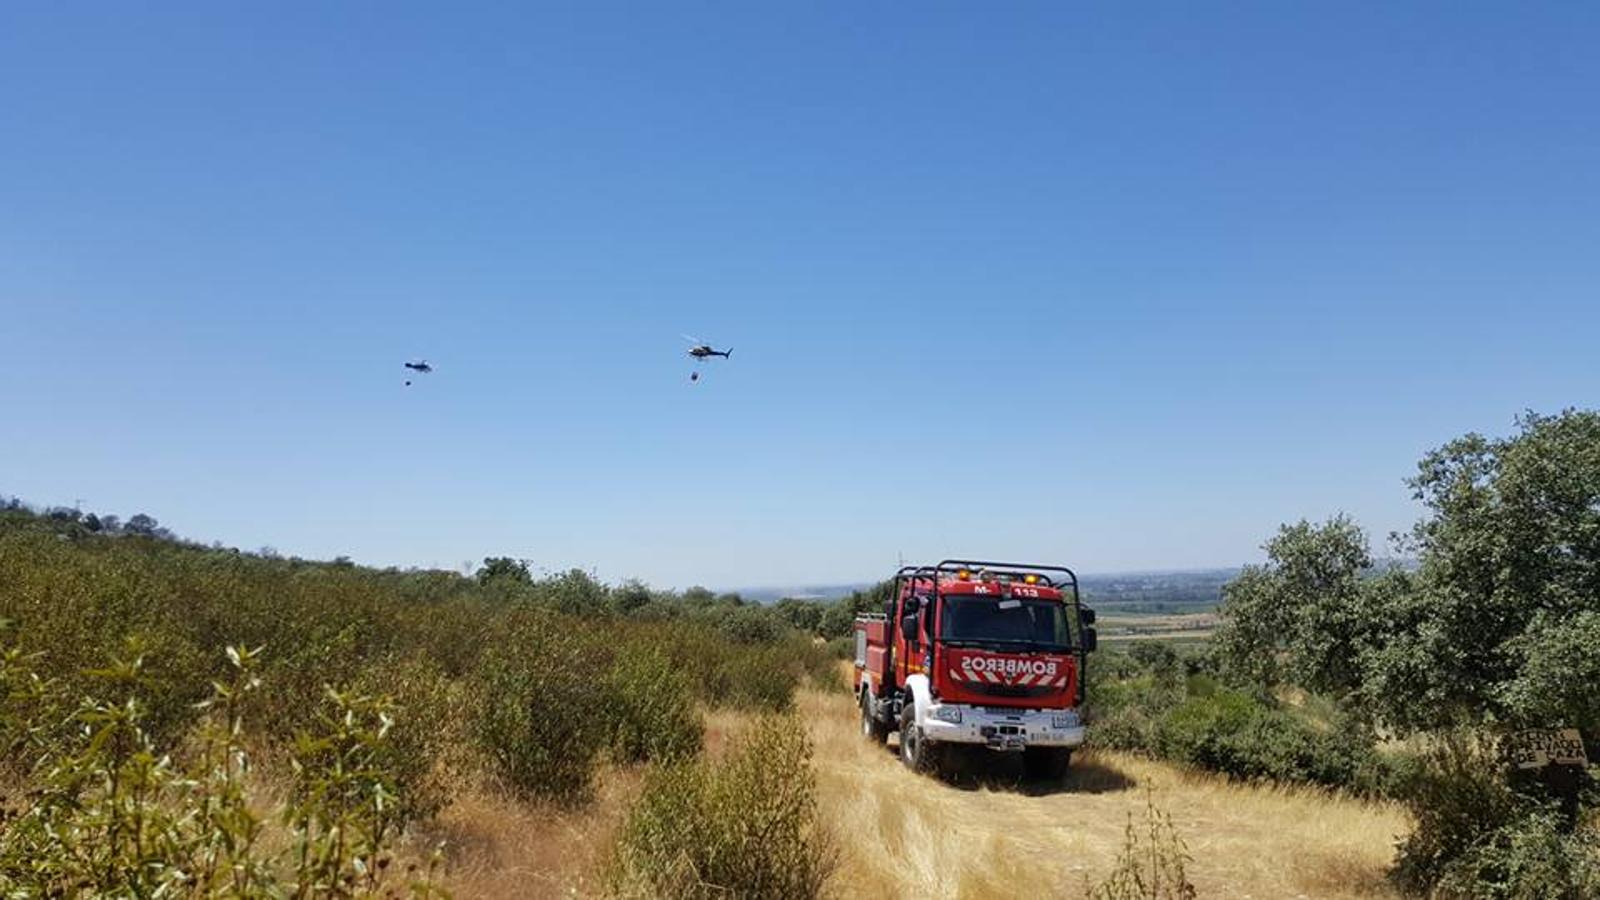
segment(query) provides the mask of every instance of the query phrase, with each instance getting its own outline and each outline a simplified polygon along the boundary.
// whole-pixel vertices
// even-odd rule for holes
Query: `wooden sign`
[[[1568,765],[1587,766],[1587,760],[1581,737],[1577,729],[1531,729],[1506,734],[1502,744],[1502,750],[1509,762],[1518,769],[1539,769],[1554,765]]]

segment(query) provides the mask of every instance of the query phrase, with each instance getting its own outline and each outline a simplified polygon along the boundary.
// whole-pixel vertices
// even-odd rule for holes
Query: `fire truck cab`
[[[1096,648],[1095,612],[1081,605],[1075,573],[1063,567],[947,559],[934,566],[906,566],[896,573],[884,612],[858,616],[855,629],[855,690],[864,736],[879,743],[898,730],[901,760],[917,771],[936,771],[947,748],[963,744],[1005,753],[1021,753],[1030,775],[1057,778],[1065,772],[1073,749],[1083,744],[1086,730],[1080,714],[1086,656]]]

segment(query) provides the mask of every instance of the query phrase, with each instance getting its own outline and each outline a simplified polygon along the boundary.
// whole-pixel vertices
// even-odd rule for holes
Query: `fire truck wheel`
[[[1072,749],[1055,747],[1035,747],[1025,749],[1023,762],[1027,776],[1036,779],[1058,780],[1066,774],[1070,763]]]
[[[907,709],[902,715],[900,731],[900,754],[903,763],[914,772],[923,773],[935,773],[939,767],[939,748],[937,743],[925,739],[919,726],[915,724],[913,710]]]
[[[869,693],[863,690],[861,697],[861,719],[863,736],[875,744],[882,744],[887,740],[888,730],[883,723],[872,715],[872,699]]]

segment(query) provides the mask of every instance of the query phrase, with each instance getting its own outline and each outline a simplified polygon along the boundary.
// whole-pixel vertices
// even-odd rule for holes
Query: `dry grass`
[[[1001,779],[987,786],[956,786],[907,773],[889,749],[871,747],[860,735],[849,696],[805,691],[798,698],[803,718],[812,723],[821,811],[841,852],[829,893],[838,898],[904,896],[985,898],[1081,896],[1084,881],[1102,878],[1113,865],[1129,814],[1142,816],[1146,788],[1153,790],[1157,804],[1171,813],[1194,859],[1188,873],[1204,898],[1357,898],[1391,896],[1382,878],[1393,857],[1394,838],[1408,827],[1404,813],[1394,806],[1359,802],[1316,790],[1249,787],[1120,754],[1082,755],[1064,786],[1016,785]],[[604,887],[603,869],[613,834],[639,788],[638,771],[612,769],[603,775],[595,804],[575,812],[532,806],[471,791],[458,799],[434,828],[414,839],[418,849],[443,838],[448,846],[444,885],[460,898],[599,896]],[[750,721],[744,714],[719,711],[707,714],[707,749],[715,755]]]
[[[1408,826],[1404,814],[1395,807],[1363,803],[1310,789],[1275,789],[1234,784],[1128,756],[1104,754],[1075,759],[1069,781],[1054,794],[1038,785],[962,788],[915,776],[900,767],[890,751],[869,746],[857,733],[854,711],[847,698],[809,693],[801,697],[802,712],[814,725],[823,812],[836,831],[844,855],[832,888],[838,897],[921,895],[984,898],[1079,895],[1086,879],[1097,880],[1111,869],[1129,814],[1142,815],[1145,788],[1153,789],[1157,804],[1171,813],[1195,860],[1189,871],[1202,896],[1244,898],[1388,896],[1382,877],[1392,858],[1394,837]]]
[[[704,749],[707,754],[714,757],[720,757],[730,744],[752,721],[752,716],[748,713],[725,709],[704,711],[703,716],[705,728],[704,739]]]
[[[417,854],[443,840],[446,860],[441,885],[460,899],[519,897],[593,897],[601,895],[604,883],[603,870],[615,831],[640,788],[640,777],[636,770],[611,769],[602,774],[593,804],[574,810],[521,802],[475,789],[458,797],[433,826],[413,836],[411,843]]]

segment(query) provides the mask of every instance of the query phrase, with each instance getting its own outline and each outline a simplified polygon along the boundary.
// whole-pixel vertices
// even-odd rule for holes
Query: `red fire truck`
[[[1094,611],[1081,605],[1076,574],[1064,567],[946,559],[935,566],[904,566],[895,576],[884,612],[858,616],[855,625],[855,685],[864,736],[879,743],[898,730],[901,760],[916,771],[938,771],[945,750],[959,744],[1021,755],[1030,776],[1058,777],[1065,772],[1073,749],[1083,744],[1086,729],[1080,716],[1086,655],[1097,647]]]

